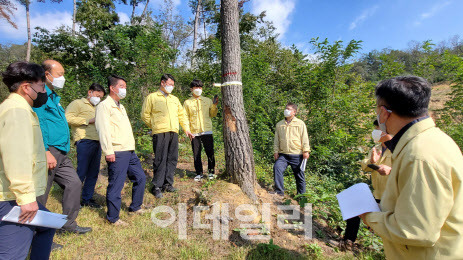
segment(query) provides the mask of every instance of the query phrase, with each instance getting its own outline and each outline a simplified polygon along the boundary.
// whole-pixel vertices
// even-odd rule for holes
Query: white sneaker
[[[216,175],[214,174],[209,174],[208,176],[209,180],[215,179],[216,177]]]
[[[115,221],[117,222],[111,223],[111,224],[115,226],[122,226],[124,227],[129,225],[128,223],[119,219],[120,220]]]
[[[198,182],[201,181],[202,177],[203,179],[202,175],[196,175],[194,179],[194,181]]]

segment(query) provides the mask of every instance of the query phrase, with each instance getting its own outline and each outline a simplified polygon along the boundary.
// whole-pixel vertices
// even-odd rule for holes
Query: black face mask
[[[36,99],[33,99],[28,95],[33,101],[33,103],[32,107],[37,108],[41,107],[42,106],[47,102],[48,98],[48,96],[46,92],[38,92],[36,91],[31,87],[37,94],[37,95]]]

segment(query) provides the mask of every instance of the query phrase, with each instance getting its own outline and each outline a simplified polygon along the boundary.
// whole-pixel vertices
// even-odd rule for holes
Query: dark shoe
[[[51,251],[58,251],[62,249],[63,247],[63,245],[55,243],[56,242],[53,242],[51,247]]]
[[[81,207],[88,207],[98,209],[102,207],[101,205],[97,204],[95,200],[93,199],[88,200],[90,201],[82,201],[81,203]]]
[[[175,192],[178,190],[172,186],[167,186],[162,190],[165,192]]]
[[[285,194],[274,191],[270,191],[269,194],[276,195],[281,196],[279,197],[284,197],[284,195]]]
[[[352,251],[354,245],[353,241],[349,240],[341,240],[339,243],[339,249],[342,251]]]
[[[73,229],[58,229],[56,233],[60,234],[69,233],[80,234],[84,234],[92,231],[92,228],[90,227],[83,227],[77,226]]]
[[[155,197],[159,199],[163,197],[162,191],[158,188],[154,188],[154,187],[150,189],[150,193],[152,193]]]

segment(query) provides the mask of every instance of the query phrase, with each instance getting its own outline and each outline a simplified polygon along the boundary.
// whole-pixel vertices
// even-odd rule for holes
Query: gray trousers
[[[63,190],[62,210],[64,215],[68,215],[68,220],[62,229],[71,230],[75,229],[77,225],[76,221],[80,208],[80,201],[82,184],[73,166],[72,162],[67,156],[57,149],[50,146],[49,150],[57,161],[57,166],[52,170],[48,170],[48,179],[46,191],[44,195],[37,197],[37,201],[43,205],[46,205],[53,181],[57,183]]]

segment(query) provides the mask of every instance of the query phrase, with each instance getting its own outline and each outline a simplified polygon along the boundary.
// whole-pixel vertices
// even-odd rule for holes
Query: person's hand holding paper
[[[19,223],[21,223],[23,224],[27,222],[31,222],[34,218],[36,216],[37,212],[39,209],[38,205],[36,201],[34,201],[34,202],[23,205],[20,205],[21,212],[19,216]]]

